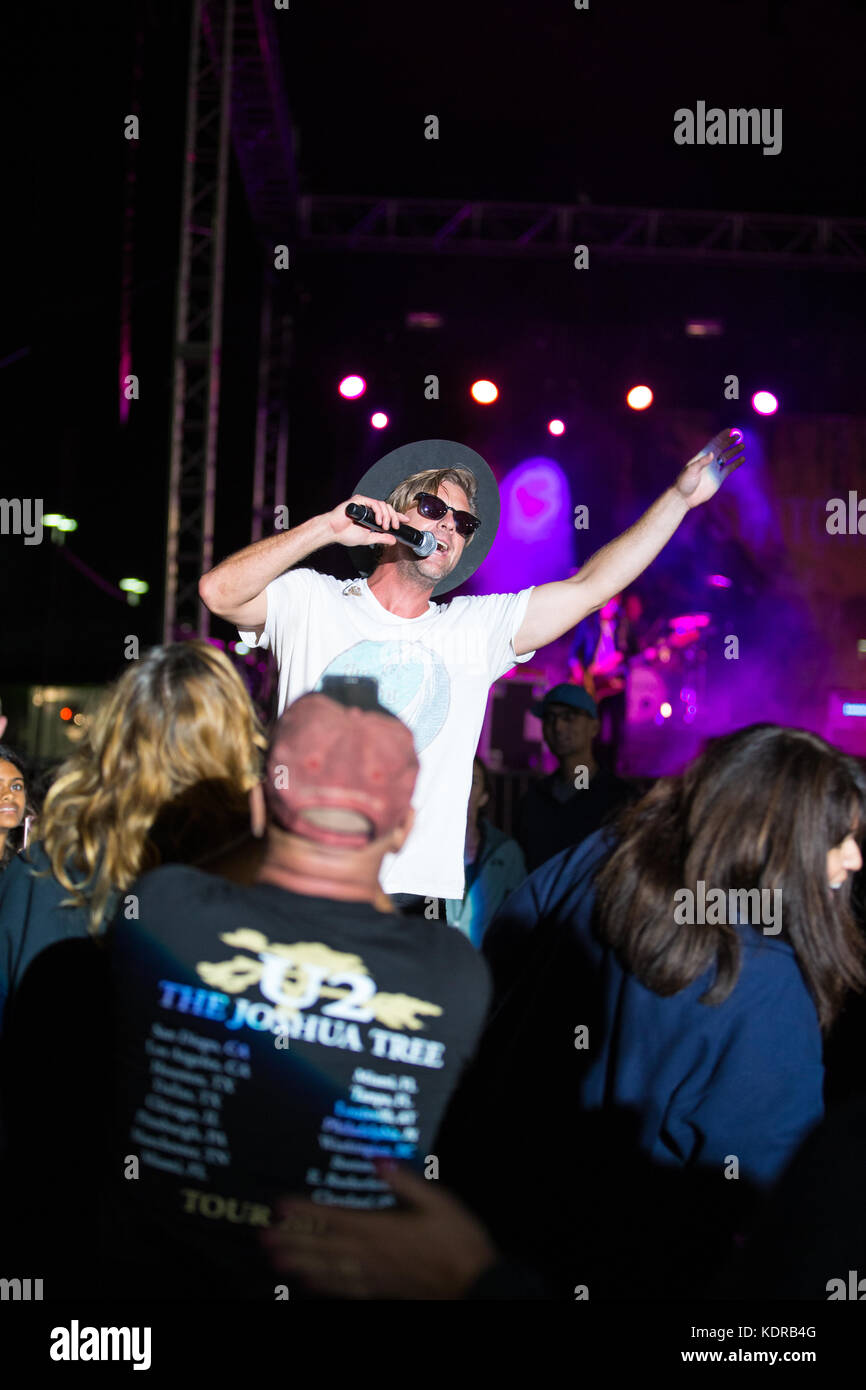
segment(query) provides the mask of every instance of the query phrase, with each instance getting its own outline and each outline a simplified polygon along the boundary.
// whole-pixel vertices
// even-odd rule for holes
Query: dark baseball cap
[[[581,710],[594,718],[598,717],[597,705],[584,687],[573,683],[560,683],[547,691],[542,700],[534,702],[532,706],[532,712],[542,718],[551,704],[562,704]]]

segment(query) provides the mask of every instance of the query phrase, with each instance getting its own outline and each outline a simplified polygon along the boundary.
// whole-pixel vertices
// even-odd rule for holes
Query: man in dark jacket
[[[553,687],[532,710],[541,717],[545,742],[560,764],[557,770],[532,784],[518,805],[515,832],[530,873],[562,850],[577,845],[609,818],[633,793],[628,783],[598,765],[593,745],[599,731],[598,712],[595,702],[584,688],[575,684],[563,683]]]

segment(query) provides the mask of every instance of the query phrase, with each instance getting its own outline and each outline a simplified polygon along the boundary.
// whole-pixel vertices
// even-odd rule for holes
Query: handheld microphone
[[[386,531],[376,521],[374,512],[371,508],[358,504],[351,503],[346,506],[346,515],[358,524],[370,530],[393,535],[422,558],[431,554],[437,549],[437,539],[433,532],[423,531],[401,523],[397,528]]]

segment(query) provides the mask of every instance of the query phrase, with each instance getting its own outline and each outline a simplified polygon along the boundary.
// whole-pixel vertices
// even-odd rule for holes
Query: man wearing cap
[[[585,689],[575,684],[564,683],[555,686],[546,693],[543,700],[533,705],[533,712],[541,717],[544,740],[559,764],[557,770],[535,782],[521,799],[517,807],[515,836],[523,851],[528,871],[532,871],[561,851],[578,844],[627,800],[630,794],[629,784],[597,765],[593,745],[599,731],[598,711],[595,702]]]
[[[635,525],[599,551],[572,577],[508,594],[458,597],[446,605],[432,601],[468,579],[488,553],[499,522],[499,493],[492,471],[478,454],[452,441],[423,440],[392,451],[363,476],[354,495],[328,512],[242,550],[202,577],[198,591],[210,611],[236,625],[244,642],[272,648],[279,667],[279,708],[332,673],[376,678],[382,703],[406,722],[413,734],[421,766],[413,802],[417,820],[402,849],[384,860],[382,886],[389,895],[410,895],[416,910],[438,899],[462,899],[464,830],[476,749],[491,685],[517,662],[524,662],[632,582],[658,554],[690,509],[709,499],[743,456],[733,461],[732,431],[724,431],[705,447]],[[303,566],[304,559],[332,542],[360,551],[357,577],[344,582]],[[438,549],[423,559],[386,531],[402,523],[435,533]],[[369,506],[383,530],[370,563],[370,532],[345,515],[349,501]]]
[[[334,679],[291,704],[277,724],[270,745],[264,791],[267,814],[266,850],[254,884],[242,886],[186,866],[163,866],[134,884],[137,918],[116,921],[111,944],[117,1087],[117,1179],[111,1201],[111,1279],[135,1297],[276,1297],[260,1237],[274,1222],[274,1203],[286,1193],[304,1194],[326,1215],[332,1206],[374,1211],[395,1201],[376,1169],[379,1158],[421,1164],[430,1153],[444,1109],[479,1036],[490,993],[487,965],[463,934],[420,919],[411,934],[378,885],[382,857],[399,850],[412,826],[411,798],[419,765],[410,731],[377,701],[373,682]]]

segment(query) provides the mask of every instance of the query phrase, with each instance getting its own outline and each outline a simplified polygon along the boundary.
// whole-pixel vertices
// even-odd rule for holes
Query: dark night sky
[[[566,0],[524,4],[302,4],[278,15],[302,191],[563,201],[864,216],[864,124],[860,107],[866,14],[854,0],[642,4],[595,0],[581,13]],[[11,183],[35,212],[35,231],[7,261],[0,358],[30,348],[0,372],[13,439],[3,471],[3,495],[43,495],[46,510],[65,510],[80,521],[69,548],[113,583],[125,572],[148,578],[153,592],[139,610],[129,610],[94,588],[49,542],[34,548],[3,538],[22,603],[5,608],[2,680],[104,680],[118,668],[123,633],[139,631],[145,642],[159,640],[169,421],[170,357],[183,133],[188,11],[185,3],[144,4],[95,11],[71,6],[45,20],[20,71],[19,129],[50,95],[50,132],[43,141],[10,141]],[[651,372],[672,406],[705,407],[716,400],[719,373],[771,371],[796,409],[858,412],[864,293],[861,275],[605,265],[582,283],[551,262],[299,254],[295,261],[296,365],[293,387],[290,505],[296,519],[333,506],[374,454],[428,432],[477,444],[478,417],[462,401],[468,373],[497,372],[509,384],[513,429],[525,429],[533,411],[581,395],[614,412],[630,373]],[[257,250],[234,167],[230,205],[217,532],[218,556],[248,541],[258,284]],[[137,203],[133,349],[143,397],[127,430],[117,428],[116,386],[123,175],[136,21],[144,25],[143,133],[136,155]],[[682,148],[673,142],[673,111],[702,99],[713,105],[783,107],[783,150],[773,158],[756,149]],[[333,378],[362,358],[395,423],[386,441],[370,441],[361,416],[334,411]],[[726,337],[685,361],[681,322],[690,313],[724,318]],[[402,329],[410,308],[438,308],[447,322],[435,345]],[[441,372],[443,396],[432,428],[413,385],[431,369]],[[440,116],[439,142],[422,139],[424,115]]]

